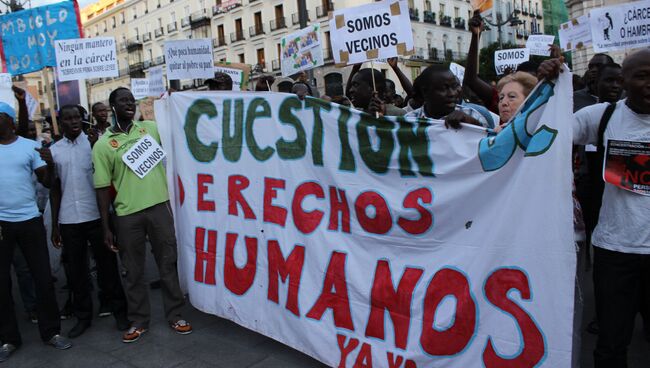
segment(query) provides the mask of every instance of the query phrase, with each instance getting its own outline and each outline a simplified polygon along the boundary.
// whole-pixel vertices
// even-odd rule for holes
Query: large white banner
[[[231,320],[298,349],[333,367],[570,367],[571,356],[575,260],[571,191],[571,75],[567,69],[557,82],[545,82],[531,93],[518,118],[496,136],[482,128],[468,125],[459,130],[446,129],[442,121],[385,120],[309,97],[302,101],[292,95],[272,93],[177,92],[155,104],[164,148],[169,153],[167,165],[177,231],[181,282],[196,308]]]
[[[650,0],[624,3],[613,6],[601,8],[595,8],[590,11],[590,18],[594,52],[604,52],[625,49],[631,49],[643,47],[650,45]]]
[[[407,1],[388,0],[378,3],[374,3],[350,8],[346,8],[334,11],[333,16],[329,23],[331,36],[331,45],[334,59],[336,63],[353,64],[377,59],[394,57],[400,55],[408,55],[414,52],[413,37]]]
[[[99,37],[95,38],[87,38],[60,40],[55,40],[55,50],[58,80],[62,82],[67,81],[106,77],[117,77],[119,73],[116,54],[115,38],[111,37]]]

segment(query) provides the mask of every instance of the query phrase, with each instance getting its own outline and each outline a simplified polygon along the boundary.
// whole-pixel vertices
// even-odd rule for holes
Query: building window
[[[440,5],[439,3],[439,14],[441,17],[445,15],[445,4],[441,3]]]
[[[238,58],[240,63],[245,63],[245,54],[243,53],[239,54],[238,53]]]

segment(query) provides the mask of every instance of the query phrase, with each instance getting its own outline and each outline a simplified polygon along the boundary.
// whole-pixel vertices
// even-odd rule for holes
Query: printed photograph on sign
[[[320,24],[313,24],[299,31],[290,34],[282,38],[280,43],[282,48],[281,61],[281,65],[282,75],[287,76],[325,64],[324,63],[322,45],[322,38],[320,34]]]
[[[599,8],[595,8],[590,11],[591,27],[591,32],[593,43],[594,52],[604,52],[645,47],[650,46],[650,0],[643,1],[630,2],[608,7]]]
[[[333,55],[336,64],[354,64],[376,59],[410,55],[414,52],[413,36],[407,1],[385,1],[351,8],[346,8],[334,11],[333,16],[329,23],[330,27],[330,36]]]
[[[607,140],[605,163],[603,167],[603,180],[620,188],[642,195],[650,196],[650,143],[646,142],[638,142],[615,140],[610,140]]]

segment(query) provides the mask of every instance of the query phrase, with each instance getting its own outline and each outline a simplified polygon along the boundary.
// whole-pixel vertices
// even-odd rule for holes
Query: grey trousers
[[[149,287],[144,278],[146,251],[146,237],[150,241],[153,254],[160,274],[161,286],[165,315],[168,322],[173,323],[181,318],[181,310],[185,303],[184,296],[180,287],[177,269],[177,247],[172,214],[168,201],[132,214],[124,216],[116,216],[117,234],[117,242],[122,262],[127,271],[124,288],[128,306],[128,318],[132,323],[134,327],[148,328],[150,319],[150,304],[148,292]]]

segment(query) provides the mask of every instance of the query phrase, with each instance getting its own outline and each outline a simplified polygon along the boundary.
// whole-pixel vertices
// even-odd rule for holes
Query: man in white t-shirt
[[[598,223],[592,235],[592,243],[595,247],[594,258],[594,283],[599,334],[594,356],[596,368],[605,367],[610,368],[627,367],[627,347],[631,341],[635,318],[642,298],[650,299],[648,283],[641,280],[650,280],[650,197],[608,182],[605,186]],[[617,103],[604,131],[602,143],[606,145],[613,140],[627,142],[638,147],[650,143],[650,61],[650,49],[644,49],[626,57],[622,69],[627,98]],[[583,108],[575,114],[577,122],[573,130],[575,145],[598,144],[600,123],[609,104],[602,103]],[[556,76],[559,69],[560,60],[548,60],[540,69],[544,77]],[[650,171],[650,160],[647,155],[638,155],[635,161],[643,166],[639,170],[641,181],[648,177],[646,172]]]

